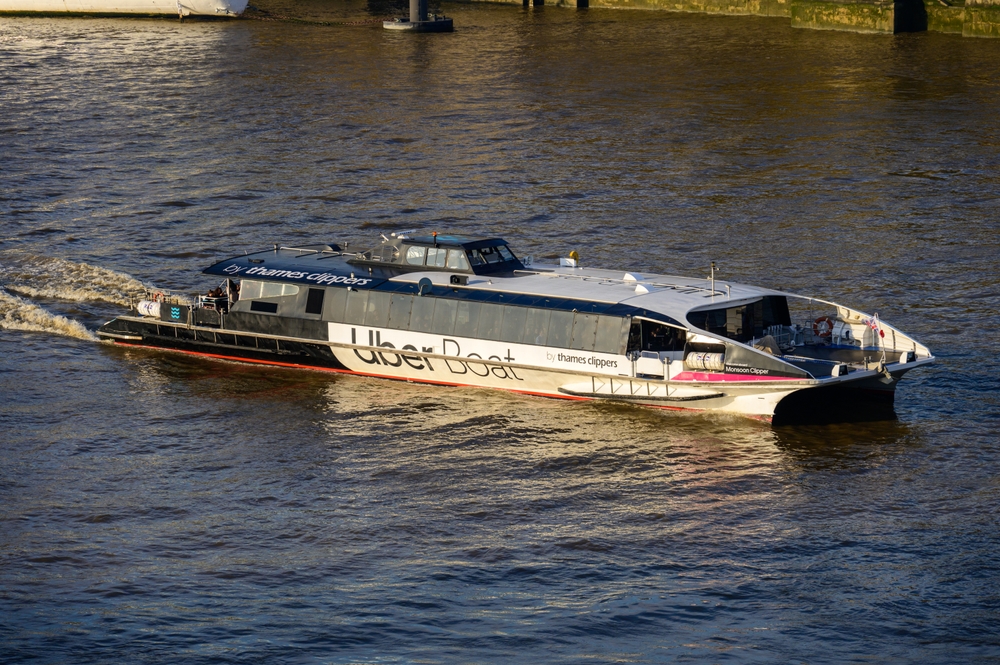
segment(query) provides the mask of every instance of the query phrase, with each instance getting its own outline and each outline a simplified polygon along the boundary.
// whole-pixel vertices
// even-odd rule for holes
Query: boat
[[[121,15],[170,16],[229,17],[242,15],[247,6],[249,0],[0,0],[0,14],[29,15],[97,15],[114,16]]]
[[[929,349],[877,317],[830,301],[716,279],[714,262],[707,277],[690,278],[586,267],[574,253],[548,266],[518,257],[504,239],[401,232],[385,236],[373,248],[351,253],[347,244],[282,245],[216,262],[203,272],[221,281],[209,294],[191,297],[166,291],[137,294],[130,312],[101,325],[96,335],[120,345],[169,349],[209,358],[320,370],[422,383],[504,389],[520,393],[573,400],[605,400],[664,409],[730,413],[775,423],[891,413],[897,383],[907,372],[935,361]]]

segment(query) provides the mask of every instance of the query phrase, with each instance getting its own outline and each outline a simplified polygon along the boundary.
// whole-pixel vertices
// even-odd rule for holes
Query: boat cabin
[[[524,269],[524,265],[516,257],[503,239],[497,238],[474,240],[452,235],[409,236],[402,234],[386,239],[382,244],[366,251],[347,261],[350,265],[370,267],[375,266],[404,272],[423,271],[441,271],[483,275]]]

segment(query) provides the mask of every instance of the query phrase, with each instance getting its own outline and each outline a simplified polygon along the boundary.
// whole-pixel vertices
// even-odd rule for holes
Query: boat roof
[[[347,262],[356,255],[342,252],[338,246],[330,245],[282,246],[221,261],[205,269],[206,274],[319,286],[345,287],[416,293],[424,280],[430,281],[434,296],[448,297],[605,313],[615,313],[645,316],[681,325],[690,311],[733,307],[758,300],[766,295],[788,295],[778,291],[719,280],[712,284],[708,278],[696,278],[593,268],[539,265],[504,273],[477,275],[464,273],[465,283],[456,284],[452,280],[457,271],[439,270],[420,270],[400,273],[389,266],[353,265]],[[454,236],[436,236],[437,244],[444,245],[446,241],[465,248],[472,244],[504,242],[499,238],[471,240]],[[423,235],[406,240],[423,243]],[[428,243],[436,239],[427,235]]]

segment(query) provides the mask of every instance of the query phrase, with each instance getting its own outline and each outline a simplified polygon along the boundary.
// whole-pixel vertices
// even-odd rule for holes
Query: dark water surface
[[[997,341],[1000,328],[1000,42],[931,34],[872,36],[791,30],[786,21],[641,12],[446,5],[460,29],[450,36],[397,35],[369,26],[322,26],[260,21],[210,22],[0,18],[0,661],[65,663],[1000,662],[1000,469]],[[214,284],[198,273],[212,259],[277,242],[376,242],[379,231],[412,228],[505,236],[523,254],[554,255],[578,249],[588,264],[701,275],[715,259],[726,278],[824,296],[875,312],[931,347],[940,363],[907,376],[897,396],[898,422],[777,429],[748,421],[243,366],[98,345],[92,334],[142,284],[201,290]],[[308,16],[363,17],[363,6],[313,3]]]

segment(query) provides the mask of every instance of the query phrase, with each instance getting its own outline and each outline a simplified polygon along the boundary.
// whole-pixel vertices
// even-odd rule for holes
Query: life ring
[[[153,301],[155,302],[159,302],[164,299],[163,298],[163,293],[161,292],[155,292],[153,295]]]
[[[814,320],[813,327],[813,331],[816,336],[822,338],[826,338],[831,336],[833,328],[833,320],[827,316],[822,316]]]

